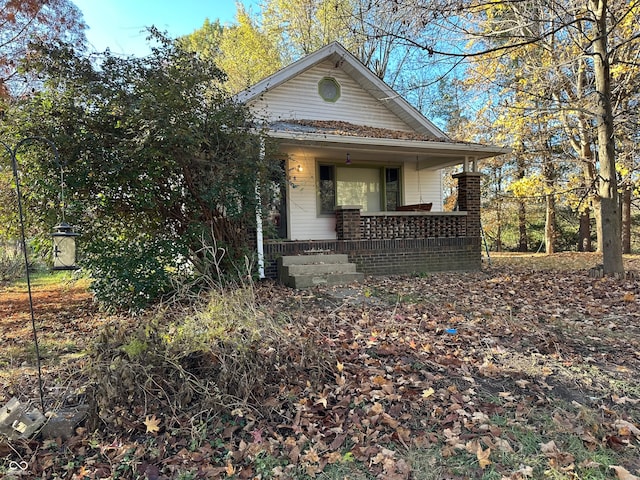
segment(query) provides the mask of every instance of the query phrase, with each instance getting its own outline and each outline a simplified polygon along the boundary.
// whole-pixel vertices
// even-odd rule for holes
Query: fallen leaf
[[[379,375],[377,375],[377,376],[373,378],[373,383],[376,385],[380,386],[384,385],[389,381],[383,377]]]
[[[159,428],[161,421],[160,419],[156,418],[155,414],[150,417],[148,415],[143,423],[146,427],[146,433],[155,433],[159,432]]]
[[[534,473],[533,468],[534,467],[529,466],[525,466],[516,472],[525,477],[532,477]]]
[[[89,475],[89,472],[84,465],[82,466],[81,466],[77,474],[77,477],[80,478],[84,478],[84,477]]]
[[[615,422],[613,426],[618,429],[619,435],[626,436],[633,435],[640,438],[640,430],[633,424],[625,420],[620,419]]]
[[[426,399],[427,398],[431,397],[435,392],[435,390],[434,389],[430,387],[430,388],[423,390],[422,394],[422,398]]]
[[[334,464],[342,461],[342,454],[338,451],[334,451],[326,455],[327,463],[330,464]]]
[[[637,476],[632,474],[627,470],[623,467],[619,466],[613,466],[613,465],[609,467],[614,470],[618,479],[619,480],[640,480],[640,477]]]
[[[558,450],[554,440],[552,440],[547,443],[540,443],[541,451],[546,454],[550,454],[548,453],[555,454]]]
[[[479,462],[480,467],[483,469],[485,468],[492,463],[489,459],[491,453],[491,449],[489,448],[485,449],[484,451],[480,445],[478,445],[478,448],[476,452],[476,455]]]
[[[309,448],[306,453],[301,457],[303,461],[311,463],[317,463],[321,460],[314,448]]]

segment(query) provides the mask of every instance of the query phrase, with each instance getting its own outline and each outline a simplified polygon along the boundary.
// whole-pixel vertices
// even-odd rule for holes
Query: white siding
[[[319,216],[316,203],[316,163],[314,158],[310,158],[304,155],[297,155],[289,157],[289,168],[290,184],[288,188],[289,199],[288,204],[289,217],[288,222],[290,240],[327,240],[336,238],[335,225],[335,217]],[[298,164],[303,168],[302,173],[297,170]]]
[[[388,109],[384,99],[376,99],[351,77],[331,61],[324,61],[258,97],[249,104],[255,115],[270,121],[305,120],[342,121],[360,125],[412,132],[414,130]],[[395,154],[372,151],[351,146],[349,150],[324,149],[320,146],[307,146],[299,145],[284,149],[289,154],[288,169],[289,177],[287,219],[289,240],[330,240],[336,238],[335,216],[318,215],[316,191],[317,159],[330,162],[343,158],[350,150],[353,160],[363,165],[395,166],[403,164],[402,188],[404,204],[425,203],[432,202],[434,211],[442,210],[440,171],[417,171],[416,162],[413,157],[399,152]],[[335,103],[323,101],[318,92],[318,82],[324,77],[333,77],[339,82],[341,89],[340,97]]]
[[[403,172],[404,194],[404,204],[432,203],[432,211],[442,211],[442,171],[420,170],[416,169],[416,161],[408,161],[404,163]]]
[[[288,167],[290,183],[288,190],[288,224],[290,240],[327,240],[336,238],[335,225],[335,218],[331,216],[319,216],[318,211],[316,193],[316,179],[317,169],[315,156],[297,153],[290,155]],[[416,161],[409,161],[403,164],[403,204],[428,203],[433,203],[432,211],[442,211],[441,180],[441,171],[416,170]],[[302,172],[298,171],[298,165],[302,168]]]
[[[336,68],[333,62],[326,61],[321,63],[257,98],[250,105],[255,114],[271,121],[295,119],[300,120],[306,119],[311,120],[342,121],[349,122],[354,124],[412,132],[411,128],[384,106],[384,99],[378,100],[366,91],[340,68]],[[341,86],[341,97],[335,102],[325,102],[318,93],[318,82],[325,77],[334,77]]]

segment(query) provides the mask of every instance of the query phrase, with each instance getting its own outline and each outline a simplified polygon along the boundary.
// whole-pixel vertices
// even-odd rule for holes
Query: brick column
[[[480,186],[481,174],[477,172],[462,172],[452,176],[457,179],[458,187],[458,210],[467,212],[467,236],[474,237],[480,237],[481,226],[480,217]]]
[[[335,211],[336,215],[336,230],[337,240],[361,240],[360,221],[360,214],[361,206],[337,206]]]

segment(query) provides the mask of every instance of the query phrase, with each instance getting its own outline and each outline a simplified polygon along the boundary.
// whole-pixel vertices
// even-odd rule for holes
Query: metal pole
[[[60,166],[58,151],[52,141],[42,137],[28,137],[17,143],[12,150],[4,141],[0,142],[10,156],[13,173],[16,185],[16,189],[19,217],[22,247],[24,258],[30,313],[35,350],[38,376],[38,384],[41,407],[44,414],[45,409],[44,404],[44,396],[42,376],[39,346],[37,336],[30,277],[24,218],[23,213],[17,160],[16,155],[19,148],[24,144],[36,141],[43,141],[49,145],[54,151],[56,163]]]

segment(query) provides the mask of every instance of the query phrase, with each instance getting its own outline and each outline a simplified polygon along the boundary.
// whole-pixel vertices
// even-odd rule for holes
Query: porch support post
[[[256,178],[255,188],[256,202],[256,237],[257,251],[258,275],[260,279],[264,279],[265,277],[264,243],[263,232],[262,203],[261,199],[259,178]],[[265,155],[265,149],[264,140],[261,138],[260,143],[259,160],[261,165],[264,161]]]
[[[465,171],[452,176],[457,179],[458,187],[458,210],[467,212],[467,236],[472,237],[480,237],[481,228],[480,215],[480,186],[481,174],[477,172],[471,172]]]
[[[335,211],[336,213],[336,236],[337,240],[361,240],[360,217],[361,206],[337,206]]]

